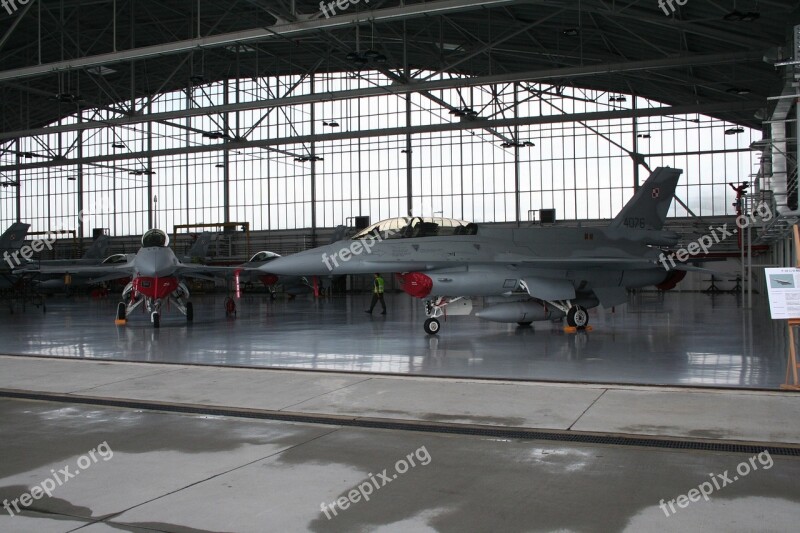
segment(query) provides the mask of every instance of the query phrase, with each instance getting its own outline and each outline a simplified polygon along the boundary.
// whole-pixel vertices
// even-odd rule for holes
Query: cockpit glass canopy
[[[399,217],[381,221],[363,230],[354,236],[352,240],[360,240],[370,238],[392,239],[465,235],[476,235],[478,225],[461,220],[438,217]]]
[[[106,258],[102,263],[105,264],[120,264],[127,263],[128,259],[125,254],[115,254]]]
[[[267,251],[262,251],[255,254],[250,260],[250,262],[263,262],[270,261],[276,259],[280,257],[280,255],[276,253]]]
[[[151,229],[144,234],[142,238],[142,247],[146,248],[153,247],[166,247],[169,243],[169,239],[167,235],[164,231],[157,229]]]

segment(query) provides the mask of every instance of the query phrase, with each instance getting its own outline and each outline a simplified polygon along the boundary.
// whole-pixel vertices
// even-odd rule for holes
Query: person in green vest
[[[386,305],[384,299],[385,281],[379,273],[375,273],[373,283],[373,295],[371,305],[369,309],[364,312],[371,314],[378,301],[380,302],[382,307],[382,315],[386,315]]]

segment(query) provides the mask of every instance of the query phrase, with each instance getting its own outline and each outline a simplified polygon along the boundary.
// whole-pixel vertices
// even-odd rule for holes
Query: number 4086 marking
[[[632,228],[644,229],[646,225],[645,222],[645,218],[637,217],[629,217],[624,219],[623,224],[624,226]]]

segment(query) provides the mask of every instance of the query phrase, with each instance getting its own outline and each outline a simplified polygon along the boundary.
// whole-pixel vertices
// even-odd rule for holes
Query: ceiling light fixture
[[[723,17],[725,21],[734,22],[752,22],[760,18],[760,13],[756,12],[741,12],[737,10],[728,13]]]
[[[501,143],[501,147],[506,148],[515,148],[532,147],[536,144],[529,140],[519,142],[513,141],[505,141]]]

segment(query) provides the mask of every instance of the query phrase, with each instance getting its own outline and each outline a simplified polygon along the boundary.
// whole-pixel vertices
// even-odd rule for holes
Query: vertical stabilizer
[[[608,227],[615,228],[627,228],[641,230],[662,230],[674,195],[679,178],[683,170],[666,167],[660,167],[655,169],[650,176],[612,221]]]
[[[11,227],[0,236],[0,252],[6,251],[10,252],[19,250],[22,246],[30,227],[30,224],[20,223],[13,223]]]

